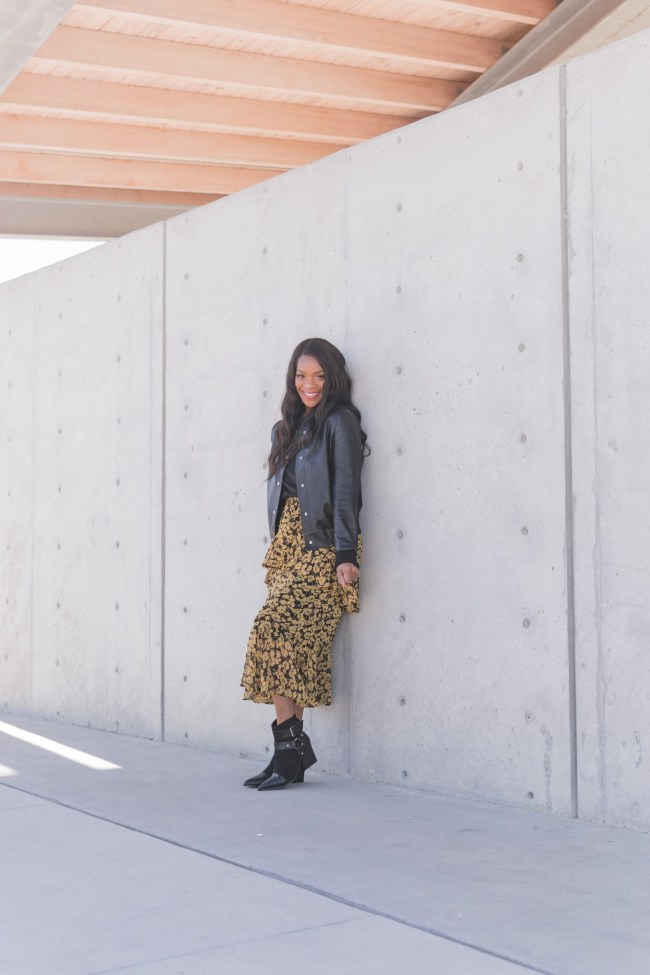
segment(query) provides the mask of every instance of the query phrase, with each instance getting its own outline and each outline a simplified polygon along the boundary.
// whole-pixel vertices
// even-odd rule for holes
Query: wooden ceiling
[[[300,0],[88,0],[77,3],[0,97],[0,195],[4,199],[47,199],[157,205],[177,210],[207,202],[444,109],[557,6],[556,0]]]

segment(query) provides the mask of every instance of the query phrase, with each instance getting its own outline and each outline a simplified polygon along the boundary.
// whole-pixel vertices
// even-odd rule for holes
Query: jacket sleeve
[[[269,529],[271,539],[275,536],[277,525],[277,514],[279,507],[283,472],[283,468],[275,472],[274,476],[268,478],[267,483],[267,509]],[[271,449],[275,446],[279,421],[273,425],[271,436]]]
[[[333,527],[337,566],[345,562],[357,563],[357,546],[359,530],[359,513],[361,505],[360,479],[362,460],[361,430],[359,421],[355,414],[344,408],[335,417],[329,445],[330,455],[330,469],[333,511]]]

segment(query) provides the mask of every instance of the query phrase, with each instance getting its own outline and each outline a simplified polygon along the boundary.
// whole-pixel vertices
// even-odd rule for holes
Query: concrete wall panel
[[[28,711],[30,705],[32,636],[31,631],[33,512],[33,351],[34,345],[33,322],[36,297],[32,276],[18,279],[3,286],[6,299],[0,310],[0,331],[2,346],[0,361],[0,593],[0,707],[17,711]]]
[[[54,30],[74,5],[73,0],[26,0],[19,5],[12,3],[3,3],[0,7],[0,35],[3,39],[2,51],[0,55],[0,91],[3,91]]]
[[[546,75],[490,99],[382,139],[373,145],[372,181],[362,152],[354,157],[349,184],[348,279],[367,283],[348,292],[351,346],[373,449],[368,468],[365,518],[367,549],[363,618],[352,621],[352,773],[425,788],[497,798],[566,813],[570,806],[567,634],[564,553],[560,154],[557,74]],[[530,221],[529,203],[534,197],[536,220]]]
[[[646,770],[650,745],[650,600],[647,593],[650,574],[650,465],[647,447],[650,437],[650,414],[648,408],[650,281],[646,270],[650,245],[650,187],[646,170],[650,149],[650,119],[638,101],[650,82],[650,37],[647,31],[568,67],[568,154],[571,261],[572,395],[576,570],[576,638],[578,689],[580,815],[648,827],[650,823],[650,781]]]
[[[36,310],[35,529],[32,709],[49,717],[147,736],[160,734],[160,685],[161,393],[161,353],[162,227],[155,227],[38,273],[38,287],[42,298]]]
[[[331,770],[471,794],[478,794],[566,812],[569,807],[567,642],[564,561],[564,494],[558,87],[556,75],[497,96],[489,127],[475,106],[378,141],[169,223],[167,253],[167,508],[166,735],[232,749],[254,749],[261,719],[236,701],[245,638],[264,591],[255,575],[266,537],[262,460],[277,411],[288,355],[297,338],[316,333],[331,337],[347,354],[373,452],[366,469],[363,523],[366,542],[362,616],[344,621],[335,649],[335,706],[310,718],[324,766]],[[537,193],[540,219],[532,226],[525,208]],[[478,174],[475,161],[489,139],[492,147]]]
[[[169,222],[167,234],[167,370],[166,609],[165,662],[166,732],[168,739],[252,752],[268,744],[271,710],[242,704],[239,683],[249,629],[265,594],[261,564],[269,540],[265,512],[266,476],[263,464],[268,453],[271,427],[278,415],[287,362],[296,342],[310,334],[325,334],[341,342],[345,332],[345,290],[344,177],[346,158],[344,153],[328,163],[310,167]]]

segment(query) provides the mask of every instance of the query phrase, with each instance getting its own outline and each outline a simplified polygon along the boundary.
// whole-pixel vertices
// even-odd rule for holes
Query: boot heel
[[[317,762],[317,758],[315,754],[310,740],[307,734],[303,732],[304,746],[302,756],[302,765],[303,769],[307,769],[314,765]]]

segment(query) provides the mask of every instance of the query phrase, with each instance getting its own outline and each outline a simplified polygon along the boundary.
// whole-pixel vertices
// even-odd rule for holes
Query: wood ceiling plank
[[[484,15],[488,17],[523,24],[535,25],[555,10],[561,0],[418,0],[418,2],[429,6],[463,13]]]
[[[177,191],[182,188],[186,192],[220,195],[226,195],[246,188],[269,178],[270,170],[248,169],[234,167],[161,162],[145,160],[108,159],[81,155],[0,150],[0,195],[3,183],[25,182],[57,185],[82,186],[167,191]]]
[[[0,104],[18,110],[25,108],[59,111],[75,116],[94,117],[108,116],[113,119],[192,124],[216,130],[327,142],[338,145],[348,145],[364,141],[412,122],[413,117],[331,109],[173,90],[33,74],[22,72],[0,97]]]
[[[279,40],[299,40],[316,47],[332,47],[350,51],[367,52],[412,60],[421,60],[436,66],[468,71],[482,72],[496,62],[505,51],[502,41],[455,32],[434,29],[325,9],[272,0],[187,0],[176,0],[86,0],[76,5],[75,12],[103,10],[109,16],[116,13],[125,13],[149,23],[208,26],[240,36]]]
[[[30,63],[70,64],[116,70],[122,76],[129,71],[163,77],[168,76],[216,82],[224,86],[245,86],[251,90],[272,90],[277,93],[347,99],[366,104],[376,104],[434,112],[443,109],[465,89],[466,85],[432,78],[382,72],[374,70],[220,49],[196,45],[61,26],[44,44]]]
[[[293,140],[266,139],[256,137],[139,126],[107,122],[5,114],[0,129],[0,149],[76,153],[107,157],[138,158],[244,166],[265,167],[282,171],[308,164],[337,150],[337,146]]]
[[[96,187],[63,186],[46,184],[1,182],[0,187],[0,198],[20,200],[47,199],[82,202],[131,203],[154,206],[196,207],[220,198],[219,194],[207,194]]]

